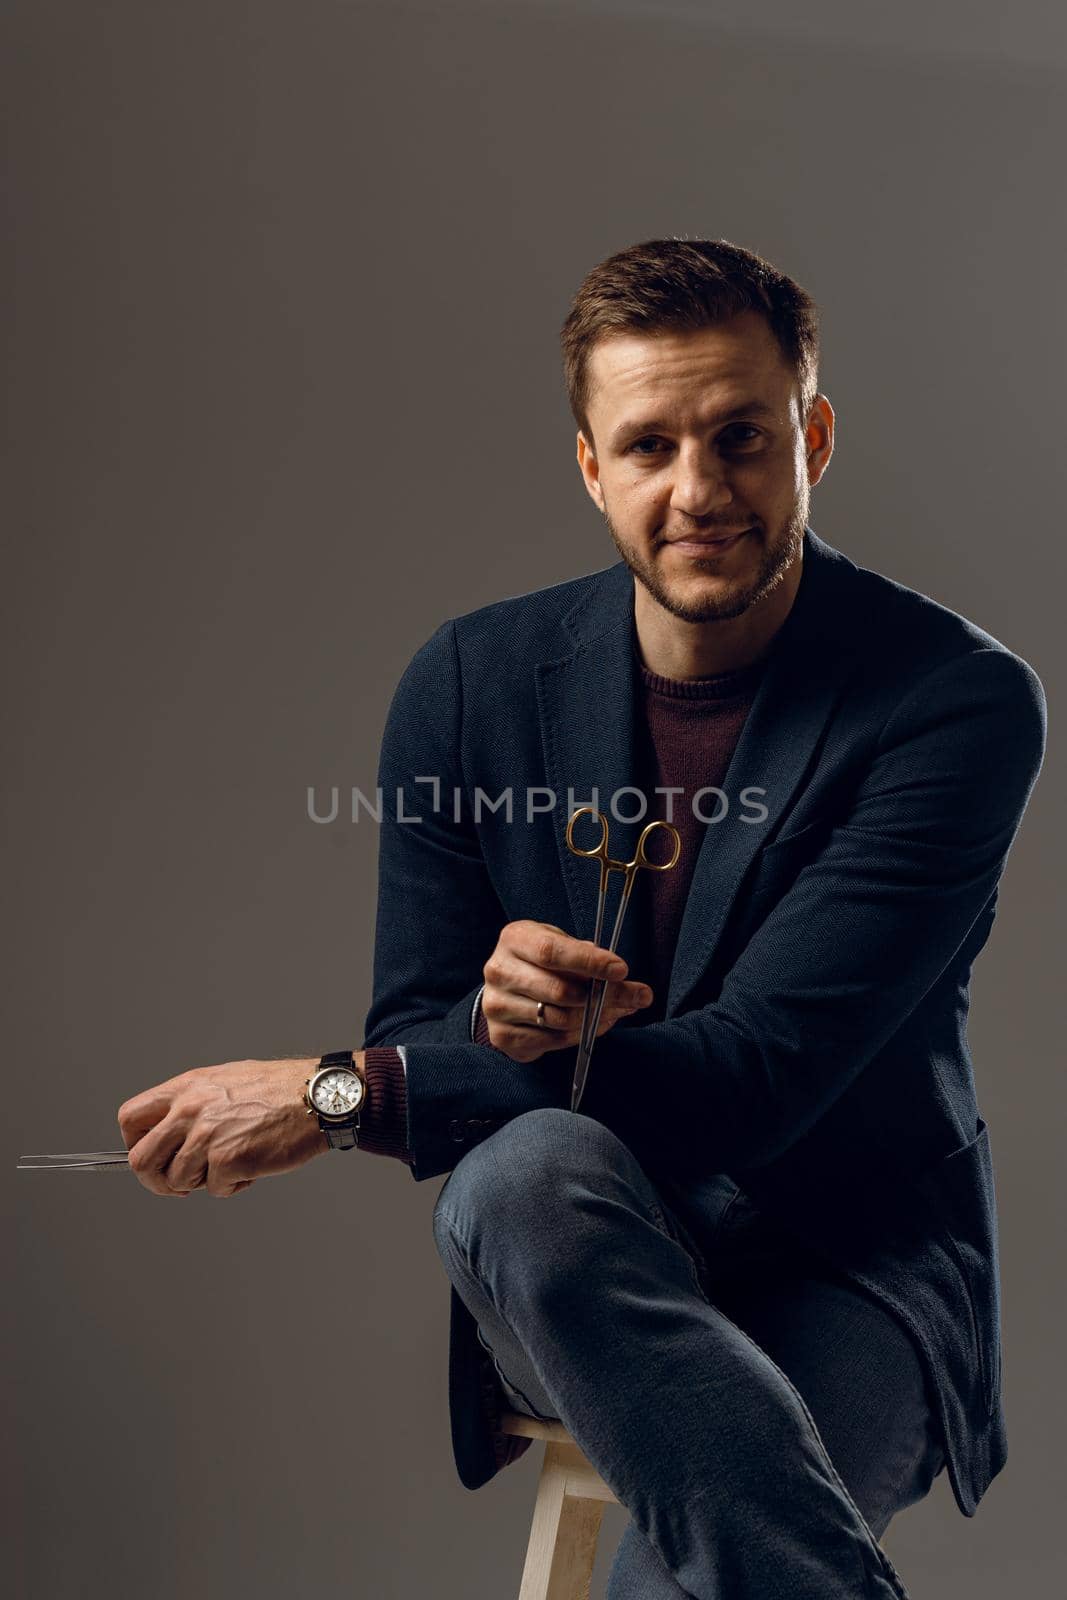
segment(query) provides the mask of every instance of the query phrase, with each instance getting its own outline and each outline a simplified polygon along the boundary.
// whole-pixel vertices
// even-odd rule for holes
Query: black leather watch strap
[[[331,1148],[344,1150],[358,1147],[358,1129],[354,1126],[331,1127],[320,1122],[320,1127],[325,1134]]]

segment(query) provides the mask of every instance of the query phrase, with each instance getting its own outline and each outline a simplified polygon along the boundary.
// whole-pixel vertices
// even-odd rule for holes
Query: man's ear
[[[805,432],[806,437],[809,486],[813,487],[819,482],[829,463],[833,450],[835,414],[827,396],[821,392],[815,396],[810,412]]]
[[[587,491],[600,511],[604,511],[604,500],[599,478],[599,466],[593,445],[586,439],[583,430],[578,430],[576,455]]]

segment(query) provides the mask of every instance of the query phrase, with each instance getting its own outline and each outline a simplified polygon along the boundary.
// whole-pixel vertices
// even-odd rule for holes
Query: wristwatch
[[[358,1146],[360,1111],[366,1099],[366,1082],[355,1064],[352,1050],[327,1053],[321,1057],[318,1068],[305,1082],[304,1100],[308,1116],[317,1115],[320,1127],[333,1149],[350,1149]]]

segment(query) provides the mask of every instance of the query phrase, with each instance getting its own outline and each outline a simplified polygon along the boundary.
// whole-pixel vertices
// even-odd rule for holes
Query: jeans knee
[[[455,1165],[439,1195],[434,1210],[434,1231],[439,1243],[449,1225],[464,1238],[469,1238],[475,1220],[509,1213],[511,1193],[521,1185],[525,1190],[535,1189],[544,1181],[551,1153],[565,1147],[568,1136],[566,1124],[571,1114],[553,1107],[533,1110],[515,1117],[467,1151]]]
[[[580,1196],[616,1183],[631,1163],[636,1177],[642,1176],[628,1149],[609,1129],[592,1119],[559,1107],[544,1107],[518,1115],[467,1152],[449,1175],[434,1208],[434,1230],[439,1246],[450,1230],[468,1245],[498,1224],[513,1239],[527,1233],[532,1237],[553,1226],[553,1220]]]
[[[510,1120],[491,1137],[498,1156],[507,1151],[509,1159],[522,1166],[536,1164],[539,1170],[565,1171],[572,1168],[585,1172],[592,1171],[601,1165],[616,1167],[620,1159],[629,1159],[629,1152],[614,1133],[596,1120],[560,1107],[543,1107],[530,1110]]]

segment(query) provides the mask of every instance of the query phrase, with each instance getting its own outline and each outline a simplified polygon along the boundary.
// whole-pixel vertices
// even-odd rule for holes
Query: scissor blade
[[[572,1090],[571,1105],[571,1110],[576,1111],[583,1093],[590,1059],[588,1052],[580,1051],[576,1067]]]
[[[29,1155],[20,1156],[16,1170],[129,1170],[128,1150],[114,1151]]]
[[[579,1047],[572,1089],[571,1110],[576,1111],[584,1089],[604,995],[606,991],[606,984],[601,980],[593,979],[590,983],[583,1013]]]

